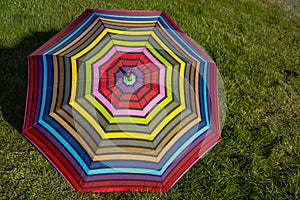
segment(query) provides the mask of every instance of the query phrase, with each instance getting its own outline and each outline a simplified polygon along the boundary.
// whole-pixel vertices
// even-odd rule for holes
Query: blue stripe
[[[46,86],[47,80],[47,65],[46,56],[44,55],[42,55],[43,65],[43,79],[42,96],[42,100],[40,113],[38,122],[42,121],[42,118],[44,113],[45,103],[46,92],[47,84]]]
[[[48,90],[46,91],[51,90],[51,92],[47,92],[47,94],[45,106],[44,118],[47,117],[48,114],[45,113],[49,113],[51,105],[52,96],[53,80],[53,66],[51,56],[47,56],[46,58],[47,60],[47,64],[48,68],[47,73],[48,71],[48,78],[49,76],[47,83],[47,85],[52,86],[45,89]]]

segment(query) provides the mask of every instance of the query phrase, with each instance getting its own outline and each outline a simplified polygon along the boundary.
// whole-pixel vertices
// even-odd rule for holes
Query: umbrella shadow
[[[34,33],[29,36],[25,37],[23,40],[13,47],[6,47],[0,44],[0,110],[4,119],[19,132],[22,132],[23,120],[26,101],[27,81],[27,56],[48,40],[58,32],[56,31],[52,31],[48,32],[38,32]]]

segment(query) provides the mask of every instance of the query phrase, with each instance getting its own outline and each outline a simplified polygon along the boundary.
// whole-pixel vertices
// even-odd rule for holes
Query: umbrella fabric
[[[148,191],[166,191],[172,187],[187,170],[220,140],[217,88],[217,68],[213,60],[175,24],[173,20],[163,11],[132,11],[87,9],[84,13],[46,43],[30,55],[28,67],[29,75],[27,99],[23,132],[25,137],[42,153],[72,187],[81,192]]]

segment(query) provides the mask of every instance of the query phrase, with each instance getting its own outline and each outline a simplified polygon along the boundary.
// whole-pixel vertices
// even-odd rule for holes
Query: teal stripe
[[[209,63],[205,62],[204,71],[203,75],[204,74],[205,75],[204,78],[203,83],[204,81],[203,85],[204,91],[204,97],[208,96],[207,95],[206,82],[207,75],[206,77],[207,71],[207,67],[208,69],[207,64]],[[208,112],[207,102],[207,98],[204,98],[204,105],[206,106],[204,106],[206,113],[206,123],[207,121],[209,128],[210,126],[210,124]]]

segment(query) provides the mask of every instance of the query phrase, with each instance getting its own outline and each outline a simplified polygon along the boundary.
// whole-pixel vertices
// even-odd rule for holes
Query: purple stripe
[[[41,56],[37,56],[38,60],[38,64],[37,68],[39,76],[38,79],[38,84],[37,82],[38,87],[37,96],[37,102],[36,102],[37,104],[35,114],[34,122],[37,122],[38,120],[39,115],[40,111],[41,104],[41,100],[43,81],[43,65],[42,58]]]

